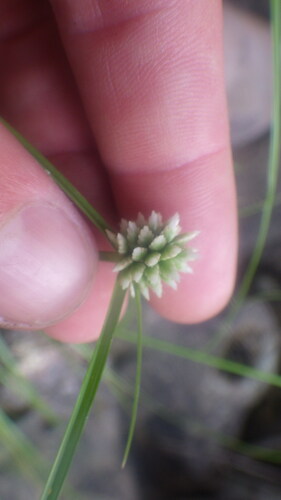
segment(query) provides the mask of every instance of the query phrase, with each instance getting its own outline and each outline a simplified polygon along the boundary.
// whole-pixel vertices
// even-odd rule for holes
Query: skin
[[[134,218],[139,210],[147,216],[153,209],[168,217],[179,212],[183,231],[201,230],[193,244],[199,251],[200,258],[193,263],[194,275],[183,275],[177,293],[167,287],[162,299],[152,298],[151,303],[158,312],[170,320],[187,323],[204,321],[220,311],[228,301],[234,287],[237,246],[236,204],[223,73],[222,34],[222,6],[220,0],[113,0],[51,0],[2,0],[0,7],[0,67],[4,68],[0,80],[0,113],[67,176],[111,224],[116,224],[121,217]],[[0,210],[0,228],[14,209],[31,199],[47,199],[70,213],[74,209],[35,162],[1,126],[0,131],[0,175],[2,180]],[[75,306],[71,305],[64,319],[54,320],[51,314],[42,326],[48,334],[62,341],[78,342],[92,340],[98,336],[107,309],[114,280],[111,265],[102,263],[94,272],[88,287],[86,300],[78,291]],[[94,247],[105,248],[103,239],[93,230],[93,260],[97,259]],[[81,217],[76,224],[85,224]]]

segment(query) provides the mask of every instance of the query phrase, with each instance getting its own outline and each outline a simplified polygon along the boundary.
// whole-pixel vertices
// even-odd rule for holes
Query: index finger
[[[180,212],[182,225],[184,231],[201,230],[196,244],[201,257],[194,265],[194,275],[183,276],[178,294],[167,288],[162,299],[153,299],[154,306],[163,314],[173,320],[189,322],[204,320],[222,308],[232,291],[235,273],[237,239],[235,193],[229,140],[222,60],[222,8],[220,0],[183,1],[159,0],[138,0],[110,3],[105,0],[86,0],[82,3],[71,0],[52,0],[61,35],[79,86],[101,157],[108,170],[117,204],[123,217],[134,217],[138,211],[148,214],[153,208],[167,217]]]

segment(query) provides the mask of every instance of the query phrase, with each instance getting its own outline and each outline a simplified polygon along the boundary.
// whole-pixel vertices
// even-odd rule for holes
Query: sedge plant
[[[192,273],[192,268],[189,264],[198,257],[195,249],[187,245],[199,232],[181,233],[179,214],[174,214],[168,221],[163,221],[161,214],[153,211],[147,219],[140,212],[135,221],[121,220],[119,231],[115,232],[105,220],[61,173],[19,133],[5,121],[1,119],[4,124],[52,177],[61,188],[98,229],[104,234],[113,247],[113,252],[100,252],[100,259],[116,262],[113,271],[117,273],[116,280],[110,304],[100,336],[90,362],[64,436],[40,500],[56,500],[59,496],[88,416],[99,386],[126,294],[129,293],[136,301],[138,328],[136,380],[132,416],[122,466],[126,463],[131,445],[135,427],[140,390],[142,358],[142,319],[141,296],[149,300],[151,291],[161,298],[164,283],[175,289],[180,279],[180,273]]]
[[[135,427],[140,388],[142,353],[143,341],[153,348],[160,349],[188,359],[224,370],[249,376],[280,387],[280,377],[276,375],[265,375],[261,372],[242,365],[218,358],[207,353],[178,349],[171,345],[162,344],[156,346],[154,341],[142,338],[141,295],[148,299],[151,290],[161,297],[163,281],[175,289],[180,278],[179,272],[192,272],[189,262],[196,258],[196,251],[186,246],[189,241],[196,236],[197,232],[181,234],[177,213],[166,222],[162,221],[161,215],[153,211],[147,220],[140,213],[135,221],[121,221],[120,229],[116,234],[107,222],[78,191],[49,161],[5,121],[0,119],[6,126],[36,159],[67,195],[112,244],[113,252],[101,252],[101,259],[114,261],[117,277],[111,301],[100,337],[91,359],[80,391],[61,444],[40,500],[56,500],[60,494],[88,415],[96,395],[110,349],[114,333],[118,323],[125,297],[128,291],[136,302],[138,326],[137,339],[137,368],[132,415],[128,438],[124,455],[123,466],[127,459]],[[281,5],[279,0],[271,0],[273,47],[274,79],[273,121],[268,176],[268,187],[266,199],[263,207],[260,231],[253,255],[228,321],[228,326],[248,292],[261,257],[265,243],[272,211],[275,201],[275,195],[280,149],[280,64],[279,47],[281,28]]]

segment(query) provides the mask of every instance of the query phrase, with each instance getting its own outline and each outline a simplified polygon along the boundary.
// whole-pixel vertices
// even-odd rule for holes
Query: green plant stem
[[[75,204],[89,219],[105,236],[107,239],[106,229],[113,231],[110,226],[106,221],[93,207],[81,193],[64,177],[62,173],[58,171],[52,163],[46,158],[33,146],[16,130],[0,116],[0,121],[17,139],[24,147],[39,163],[47,173],[51,175],[54,180],[58,185]]]
[[[256,215],[260,213],[264,204],[264,200],[262,200],[240,209],[239,212],[239,217],[241,218],[245,218],[250,217],[254,215]],[[281,194],[277,193],[275,197],[274,208],[275,208],[281,204]]]
[[[119,319],[126,292],[121,289],[117,280],[114,290],[111,302],[99,340],[86,374],[76,403],[59,450],[40,500],[56,500],[59,495],[72,460],[75,450],[80,438],[97,391],[108,355],[110,348],[114,332]]]
[[[45,476],[47,464],[44,459],[39,453],[36,448],[22,432],[18,426],[0,409],[0,434],[1,442],[7,449],[10,453],[20,469],[21,469],[22,473],[38,486],[42,484]]]
[[[248,456],[257,460],[261,460],[276,464],[281,464],[281,454],[280,450],[256,445],[241,440],[237,438],[207,427],[202,424],[197,420],[196,421],[189,418],[176,416],[166,407],[153,397],[146,392],[143,392],[142,403],[147,411],[156,415],[166,422],[170,423],[182,429],[185,433],[186,429],[194,435],[210,439],[220,444],[225,447],[243,455]],[[121,377],[112,369],[106,369],[106,378],[114,388],[113,392],[120,402],[124,405],[127,399],[127,395],[133,396],[133,386]]]
[[[24,398],[44,419],[47,422],[51,425],[57,424],[60,420],[60,419],[44,400],[40,396],[34,386],[26,379],[19,373],[15,370],[8,370],[4,368],[0,365],[0,380],[2,384],[15,394],[21,398]]]
[[[138,406],[139,404],[141,382],[142,362],[142,355],[143,349],[142,336],[143,338],[142,329],[143,331],[142,322],[142,309],[140,291],[138,285],[135,288],[135,294],[137,313],[137,358],[136,375],[134,397],[130,426],[126,445],[122,462],[122,468],[124,468],[126,464],[129,454],[132,442],[136,424]]]
[[[277,302],[281,301],[281,290],[276,289],[272,289],[272,290],[261,292],[256,294],[251,297],[254,300],[258,300],[272,302]]]
[[[173,415],[154,398],[145,392],[142,392],[142,403],[145,408],[161,417],[165,421],[170,422],[184,429],[187,427],[194,434],[198,434],[201,436],[208,437],[224,446],[237,452],[255,459],[277,464],[281,464],[281,452],[277,450],[255,445],[240,440],[235,437],[206,428],[200,422],[187,419],[178,418]],[[128,401],[128,395],[131,399],[134,393],[134,389],[132,384],[118,375],[115,371],[107,367],[104,373],[105,381],[109,382],[113,393],[120,403],[126,410],[129,414]],[[118,328],[117,337],[127,341],[133,342],[137,341],[135,332],[129,332]],[[157,339],[152,339],[154,349],[158,351],[170,353],[169,344],[166,341],[163,347],[162,342]],[[82,355],[84,359],[89,359],[89,353],[86,346],[77,346],[73,346],[75,351]],[[185,348],[180,348],[181,357],[185,358],[189,359],[192,354],[189,349],[188,358],[186,356]],[[147,347],[151,347],[149,337],[145,336],[143,344]],[[179,355],[176,351],[170,354]],[[281,387],[281,377],[279,377]],[[206,353],[206,357],[210,356]]]
[[[271,373],[259,370],[241,363],[236,362],[210,354],[207,352],[179,345],[176,345],[170,342],[143,335],[143,346],[188,360],[208,366],[223,371],[249,378],[281,388],[281,376],[276,373]],[[117,336],[119,338],[125,341],[133,343],[137,342],[135,334],[124,330],[119,330]]]
[[[43,400],[36,389],[31,382],[30,382],[17,370],[16,361],[7,345],[2,337],[0,335],[0,360],[3,365],[3,368],[0,364],[0,379],[2,384],[6,385],[9,389],[23,397],[41,414],[48,423],[53,424],[58,423],[59,419],[53,410],[49,406],[47,402]]]
[[[271,134],[269,160],[267,182],[267,191],[263,206],[260,227],[254,251],[236,298],[236,307],[240,307],[250,288],[264,249],[270,224],[272,213],[274,207],[279,167],[280,149],[281,121],[280,110],[281,112],[281,71],[280,50],[281,28],[281,4],[280,0],[271,0],[272,35],[273,61],[274,74],[273,85],[273,91],[272,112],[273,116]]]
[[[228,333],[228,329],[241,307],[250,289],[264,250],[269,229],[272,213],[275,203],[278,175],[279,171],[281,126],[281,66],[280,51],[281,29],[281,0],[270,0],[271,14],[272,49],[273,69],[273,95],[271,108],[272,110],[272,122],[270,140],[270,146],[267,175],[267,190],[262,209],[261,220],[255,247],[240,286],[235,297],[232,302],[227,319],[222,324],[216,335],[206,347],[209,351],[214,349],[222,338]]]

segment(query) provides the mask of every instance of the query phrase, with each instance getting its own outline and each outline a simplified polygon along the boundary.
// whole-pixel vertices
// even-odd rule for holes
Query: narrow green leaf
[[[5,385],[7,389],[20,397],[25,399],[32,407],[35,410],[51,425],[57,424],[59,422],[59,418],[39,394],[35,387],[26,379],[19,373],[16,370],[10,371],[0,366],[0,378],[1,384]]]
[[[200,436],[213,441],[219,443],[223,446],[243,455],[248,456],[257,460],[267,461],[268,463],[281,464],[281,453],[279,449],[274,449],[249,443],[236,438],[235,436],[228,435],[224,433],[215,431],[202,424],[197,420],[179,417],[173,413],[173,414],[157,400],[146,392],[142,392],[142,403],[148,412],[155,414],[163,420],[177,426],[185,432],[187,427],[192,435]],[[133,392],[133,387],[113,370],[107,368],[106,376],[112,387],[114,394],[122,405],[127,399],[127,394],[131,395]]]
[[[110,305],[100,337],[92,357],[74,408],[61,444],[40,500],[57,500],[60,493],[78,443],[85,425],[90,410],[96,395],[108,355],[116,326],[118,322],[125,296],[125,292],[121,290],[117,280],[114,290]]]
[[[260,213],[264,204],[264,200],[262,200],[240,209],[239,212],[239,217],[241,218],[245,218],[250,217],[259,213]],[[281,204],[281,195],[279,192],[275,197],[274,208],[275,208]]]
[[[21,431],[17,425],[0,409],[0,434],[1,442],[6,448],[12,456],[24,476],[26,476],[36,484],[41,486],[46,470],[46,464],[42,456],[39,454],[37,450],[25,435]]]
[[[149,336],[143,335],[142,340],[144,346],[154,350],[162,352],[211,367],[219,370],[249,378],[274,386],[281,388],[281,376],[276,373],[265,372],[253,367],[217,356],[212,355],[207,352],[171,343],[171,342],[154,338]],[[120,329],[117,333],[117,337],[125,341],[135,343],[136,341],[136,335],[132,332]]]
[[[270,147],[267,174],[267,188],[262,210],[260,225],[255,246],[248,265],[237,293],[232,303],[228,316],[215,336],[207,346],[208,350],[213,350],[227,333],[229,326],[237,314],[249,291],[261,259],[265,246],[270,225],[272,214],[276,199],[276,194],[280,160],[281,115],[281,63],[280,52],[281,30],[281,4],[280,0],[270,0],[271,14],[272,49],[273,69],[273,95],[271,107],[272,111],[272,121],[270,141]]]
[[[36,410],[41,414],[48,423],[53,424],[57,423],[59,419],[55,413],[50,407],[48,403],[42,398],[32,383],[21,374],[17,368],[16,361],[10,349],[2,337],[0,335],[0,360],[3,366],[0,365],[0,377],[1,383],[8,387],[8,389],[26,399],[32,406]]]
[[[135,285],[135,296],[137,315],[137,356],[136,375],[135,386],[134,399],[132,411],[131,419],[127,441],[122,462],[122,468],[124,468],[126,464],[130,451],[135,429],[137,416],[137,412],[139,403],[141,382],[142,362],[143,343],[142,342],[143,335],[142,318],[142,311],[141,296],[139,287]]]
[[[61,172],[57,170],[53,164],[46,158],[34,147],[16,130],[1,117],[0,118],[0,122],[11,132],[30,154],[34,157],[47,173],[49,173],[57,184],[76,205],[89,219],[107,238],[106,230],[112,231],[111,227],[99,213],[93,207],[79,191],[73,186],[71,182],[66,179]]]
[[[259,300],[271,302],[277,301],[281,301],[281,290],[276,289],[272,289],[272,290],[261,292],[254,295],[251,298],[255,300]]]
[[[272,44],[273,72],[274,76],[273,81],[272,122],[269,159],[268,164],[267,187],[267,193],[263,205],[261,221],[258,235],[256,245],[239,291],[238,298],[240,304],[248,292],[263,252],[270,224],[272,212],[274,206],[276,193],[278,175],[279,169],[280,147],[281,125],[281,118],[280,114],[281,108],[281,68],[280,51],[281,29],[281,5],[280,0],[271,0],[270,4],[271,8]]]

